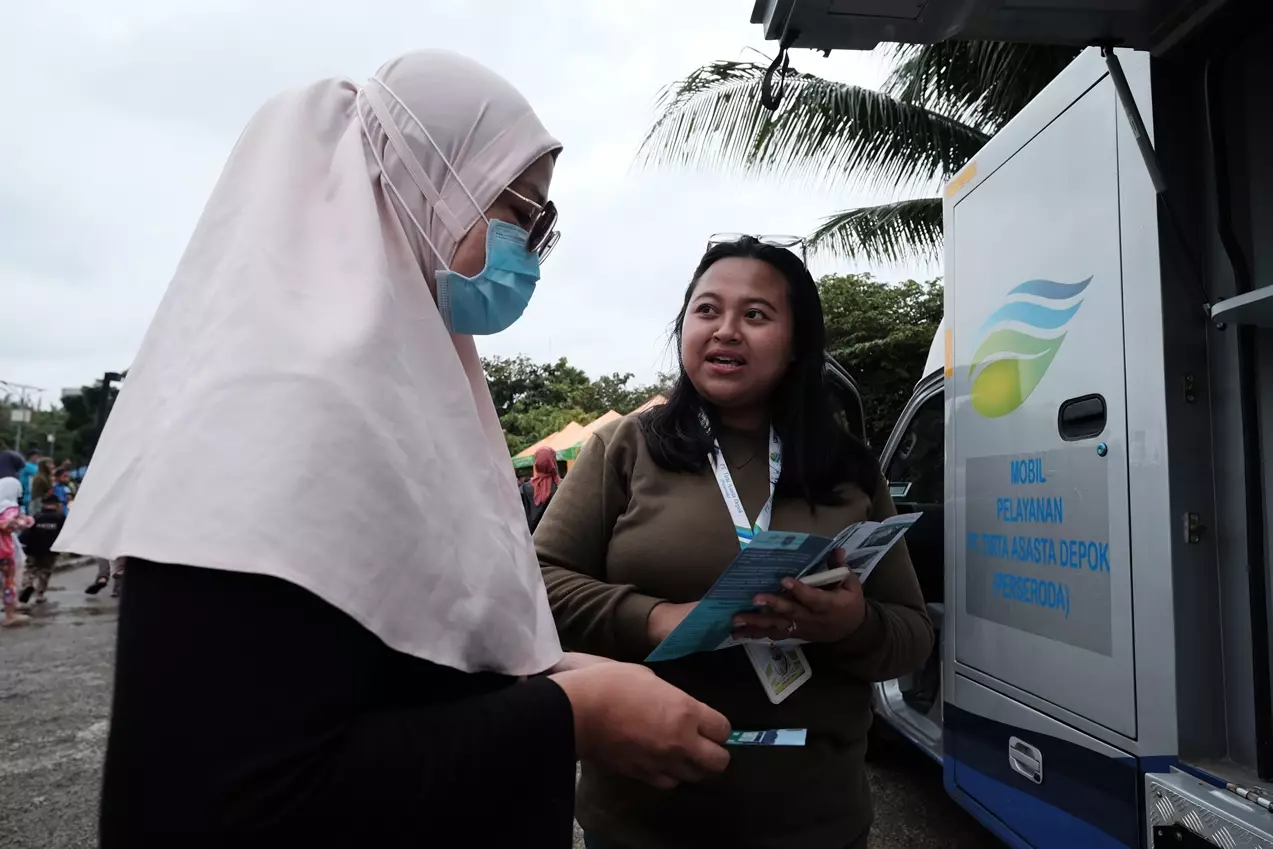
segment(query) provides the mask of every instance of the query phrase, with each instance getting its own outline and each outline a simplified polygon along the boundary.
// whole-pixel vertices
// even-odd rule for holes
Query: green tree
[[[483,358],[482,363],[496,409],[501,417],[513,412],[522,412],[539,407],[563,407],[568,405],[574,394],[587,388],[591,382],[582,370],[569,365],[565,358],[546,364],[535,363],[524,355],[512,358],[496,357]]]
[[[584,409],[605,412],[609,410],[625,413],[635,409],[659,391],[658,385],[631,385],[634,376],[630,373],[613,373],[598,378],[572,395],[571,401]]]
[[[535,442],[563,428],[572,421],[585,423],[612,409],[621,413],[630,412],[660,390],[656,387],[632,385],[634,375],[615,373],[592,380],[582,370],[570,365],[565,358],[546,364],[536,363],[526,356],[484,358],[482,362],[492,396],[511,454],[517,454]]]
[[[858,380],[864,398],[868,441],[877,450],[881,449],[919,379],[932,341],[943,315],[941,281],[918,282],[911,279],[894,285],[875,280],[870,274],[826,275],[818,283],[824,310],[828,352]]]
[[[828,80],[809,73],[790,72],[781,104],[772,113],[760,103],[765,65],[736,61],[716,61],[699,68],[661,92],[658,117],[644,138],[639,156],[646,164],[706,167],[727,172],[768,175],[825,187],[852,185],[896,192],[905,196],[881,205],[842,210],[829,215],[809,237],[811,250],[878,263],[937,258],[942,244],[942,202],[928,194],[937,180],[952,176],[1078,53],[1071,48],[986,42],[944,42],[936,45],[892,47],[893,69],[881,91]]]
[[[31,422],[22,424],[20,445],[18,439],[18,426],[12,422],[11,411],[19,407],[16,397],[8,397],[0,400],[0,447],[17,450],[24,455],[28,449],[37,449],[46,454],[51,453],[58,460],[68,459],[78,463],[72,449],[72,434],[67,427],[65,410],[57,407],[31,409]],[[51,434],[54,438],[51,443],[48,438]]]
[[[578,408],[537,407],[524,412],[512,412],[501,418],[501,423],[510,455],[518,454],[541,439],[562,429],[573,421],[583,424],[595,418],[600,414]]]
[[[66,397],[63,401],[70,444],[70,453],[77,464],[87,464],[91,458],[101,434],[98,424],[100,405],[105,403],[107,412],[112,408],[119,392],[119,386],[112,384],[107,392],[102,381],[98,379],[94,384],[82,386],[80,394]]]

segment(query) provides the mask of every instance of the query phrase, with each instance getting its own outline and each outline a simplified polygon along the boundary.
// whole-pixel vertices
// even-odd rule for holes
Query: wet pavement
[[[117,603],[106,590],[94,597],[83,592],[97,574],[92,565],[55,572],[46,604],[32,607],[32,622],[20,628],[0,629],[0,845],[8,849],[55,849],[96,846],[96,815],[101,765],[108,723]]]
[[[871,787],[875,819],[868,849],[1003,849],[1003,844],[954,803],[944,791],[940,766],[907,744],[881,740],[868,757],[868,777]],[[573,849],[585,849],[578,826]]]
[[[94,597],[83,592],[97,574],[94,566],[83,566],[55,573],[47,604],[32,609],[33,621],[22,629],[0,629],[0,847],[7,849],[65,849],[95,846],[96,820],[102,759],[108,725],[117,602],[106,591]],[[871,849],[994,849],[1001,845],[944,795],[939,767],[905,745],[891,744],[877,747],[867,764],[876,808]]]

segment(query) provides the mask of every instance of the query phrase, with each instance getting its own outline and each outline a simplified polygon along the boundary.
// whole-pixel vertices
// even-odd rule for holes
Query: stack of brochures
[[[756,535],[680,625],[645,658],[647,662],[672,660],[695,653],[729,648],[742,642],[731,637],[733,616],[741,612],[756,610],[753,600],[759,594],[782,594],[782,578],[794,577],[814,586],[825,586],[843,582],[851,570],[864,583],[889,550],[920,517],[922,513],[908,513],[892,517],[882,522],[862,522],[848,527],[831,539],[808,534],[770,530]],[[830,569],[832,554],[837,550],[844,551],[844,565]],[[775,645],[800,645],[804,640],[775,641]]]

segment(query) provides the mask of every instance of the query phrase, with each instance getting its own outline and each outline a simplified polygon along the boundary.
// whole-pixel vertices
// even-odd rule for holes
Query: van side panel
[[[1159,563],[1131,561],[1127,326],[1138,319],[1124,310],[1125,226],[1137,231],[1151,225],[1136,193],[1131,221],[1124,221],[1121,170],[1137,163],[1120,104],[1099,50],[1083,54],[976,156],[976,176],[947,194],[945,205],[947,288],[945,317],[953,351],[947,382],[947,639],[944,671],[944,776],[951,795],[1012,846],[1135,848],[1141,845],[1140,717],[1133,573],[1151,582]],[[1148,87],[1149,57],[1118,51],[1139,92]],[[1153,722],[1152,755],[1171,756],[1176,749]]]
[[[954,472],[956,667],[968,667],[1131,739],[1137,732],[1130,545],[1117,126],[1122,118],[1111,80],[1102,73],[1032,135],[1003,133],[990,146],[1011,145],[1015,150],[957,202],[947,225],[958,265],[953,316],[953,455],[947,458]]]

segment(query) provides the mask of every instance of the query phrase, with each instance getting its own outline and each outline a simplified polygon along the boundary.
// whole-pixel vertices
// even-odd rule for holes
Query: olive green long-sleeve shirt
[[[871,720],[869,683],[903,675],[922,667],[933,644],[933,631],[905,545],[899,541],[866,582],[867,612],[861,627],[841,643],[805,645],[813,677],[780,705],[770,703],[742,647],[706,653],[651,666],[658,675],[726,715],[735,729],[807,728],[809,742],[802,748],[735,748],[725,774],[668,792],[658,791],[585,762],[577,796],[577,819],[596,839],[635,849],[676,849],[724,845],[740,849],[844,849],[865,835],[872,817],[864,768],[865,739]],[[565,648],[639,663],[654,646],[647,634],[648,613],[661,601],[687,603],[699,600],[739,552],[733,523],[713,475],[667,472],[653,462],[634,416],[599,429],[561,485],[534,535],[549,598]],[[870,496],[850,483],[841,488],[845,504],[813,510],[801,499],[780,499],[775,502],[770,528],[832,536],[848,524],[896,514],[884,482]],[[723,431],[717,437],[749,517],[753,522],[768,496],[767,432]]]

